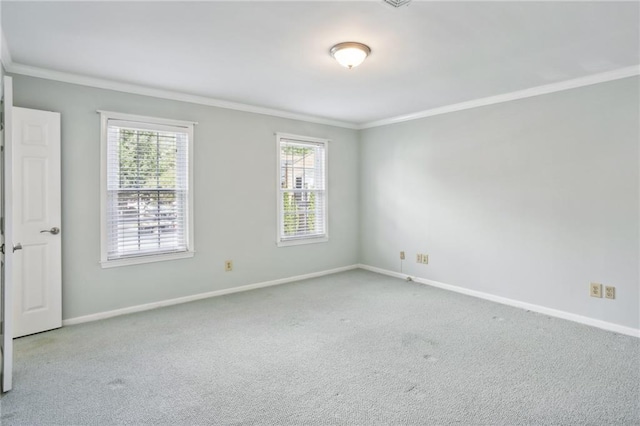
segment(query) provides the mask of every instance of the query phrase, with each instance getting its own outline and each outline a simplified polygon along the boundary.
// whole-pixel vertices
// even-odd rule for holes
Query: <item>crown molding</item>
[[[285,111],[216,99],[202,96],[172,91],[127,83],[63,72],[6,61],[5,66],[6,71],[13,74],[17,74],[91,87],[153,97],[234,110],[308,122],[352,129],[358,129],[358,124]]]
[[[3,30],[0,27],[0,65],[4,65],[5,69],[6,69],[8,65],[12,63],[11,55],[6,41],[6,37]]]
[[[359,124],[262,107],[227,101],[201,96],[98,78],[57,71],[15,63],[11,61],[11,57],[4,38],[2,36],[2,61],[7,72],[17,74],[121,92],[210,106],[314,123],[351,129],[360,130],[394,124],[454,112],[558,92],[640,75],[640,65],[636,65],[605,72],[521,90],[444,106],[413,113]]]
[[[358,126],[358,129],[365,129],[399,123],[469,109],[501,103],[577,88],[616,80],[640,75],[640,65],[636,65],[606,72],[573,79],[493,96],[435,108],[405,115],[363,123]]]

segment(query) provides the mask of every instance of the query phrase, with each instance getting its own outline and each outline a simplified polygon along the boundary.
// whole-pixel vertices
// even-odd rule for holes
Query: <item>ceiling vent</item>
[[[397,8],[408,5],[411,1],[412,0],[383,0],[383,2],[395,8]]]

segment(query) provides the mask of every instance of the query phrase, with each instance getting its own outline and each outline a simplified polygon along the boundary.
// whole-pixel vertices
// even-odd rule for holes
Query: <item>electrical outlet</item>
[[[429,255],[427,254],[423,254],[422,257],[422,263],[424,264],[428,264],[429,262]]]
[[[403,260],[405,259],[405,253],[404,251],[400,251],[400,259]]]
[[[609,299],[615,299],[615,286],[605,286],[605,297]]]
[[[591,297],[602,298],[602,284],[598,283],[591,283],[590,286],[590,295]]]
[[[418,263],[422,263],[422,256],[421,254],[417,254],[416,257],[416,262]]]
[[[226,260],[225,263],[225,272],[228,272],[233,270],[233,262],[230,260]]]

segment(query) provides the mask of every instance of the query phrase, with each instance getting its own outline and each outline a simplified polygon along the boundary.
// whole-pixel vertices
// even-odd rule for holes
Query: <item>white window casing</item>
[[[328,241],[329,236],[328,229],[328,150],[329,140],[317,138],[280,133],[276,133],[277,149],[277,246],[286,246],[324,242]]]
[[[103,268],[185,258],[194,256],[193,203],[193,129],[195,123],[103,111],[99,111],[101,118],[101,264]]]

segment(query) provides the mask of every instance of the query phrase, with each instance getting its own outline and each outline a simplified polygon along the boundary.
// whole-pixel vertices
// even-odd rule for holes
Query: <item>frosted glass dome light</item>
[[[338,63],[343,66],[350,69],[361,64],[371,52],[371,49],[367,46],[361,43],[353,42],[344,42],[336,45],[331,48],[330,51],[331,56],[335,58]]]

